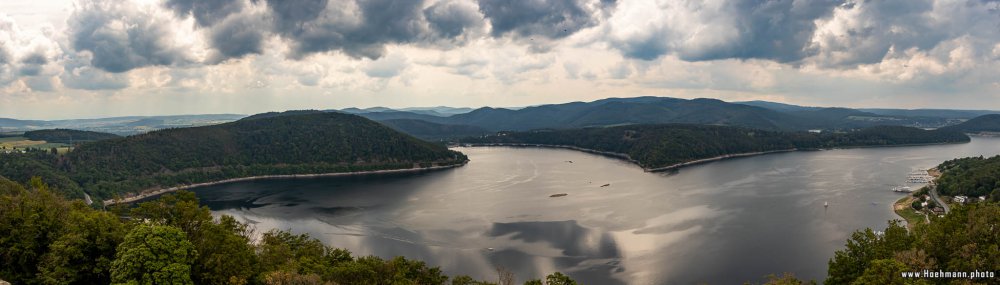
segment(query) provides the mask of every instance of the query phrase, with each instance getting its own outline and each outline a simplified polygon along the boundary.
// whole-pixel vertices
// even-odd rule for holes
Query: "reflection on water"
[[[440,266],[448,275],[465,274],[482,279],[495,279],[494,268],[498,264],[515,271],[520,282],[559,270],[589,284],[728,284],[757,281],[769,273],[792,272],[801,277],[820,280],[826,276],[826,262],[856,228],[884,227],[887,220],[895,218],[889,205],[900,195],[889,191],[889,185],[902,183],[909,172],[934,166],[944,160],[957,157],[1000,154],[1000,138],[975,138],[972,143],[957,145],[859,149],[784,153],[723,161],[685,168],[673,173],[647,173],[624,161],[569,150],[518,148],[458,148],[472,159],[468,166],[438,172],[359,177],[253,181],[199,188],[196,193],[215,213],[231,215],[253,224],[258,230],[283,229],[312,235],[332,246],[346,248],[359,255],[406,256]],[[549,197],[559,193],[569,194],[563,197]]]

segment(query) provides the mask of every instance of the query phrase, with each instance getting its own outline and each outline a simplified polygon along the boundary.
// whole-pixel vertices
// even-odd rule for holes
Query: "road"
[[[939,205],[943,208],[946,214],[951,211],[947,204],[942,201],[939,197],[936,189],[936,185],[932,183],[928,185],[930,188],[930,195],[933,200]]]

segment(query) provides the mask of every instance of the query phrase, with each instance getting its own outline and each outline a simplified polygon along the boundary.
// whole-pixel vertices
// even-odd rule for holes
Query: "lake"
[[[884,229],[889,219],[896,219],[890,205],[902,195],[890,191],[891,185],[903,183],[911,171],[930,168],[945,160],[959,157],[1000,154],[1000,138],[977,137],[965,144],[791,152],[726,160],[683,168],[673,173],[648,173],[633,164],[617,159],[564,149],[491,147],[454,148],[468,155],[471,161],[465,167],[417,174],[253,181],[198,188],[194,192],[217,215],[231,215],[254,225],[259,232],[274,228],[309,234],[331,246],[349,249],[357,255],[404,256],[439,266],[449,275],[466,274],[479,279],[496,280],[495,268],[498,264],[515,272],[518,283],[559,270],[586,284],[740,284],[745,281],[760,281],[765,274],[791,272],[801,278],[823,281],[828,261],[853,231],[868,227]],[[549,197],[564,192],[567,196]]]

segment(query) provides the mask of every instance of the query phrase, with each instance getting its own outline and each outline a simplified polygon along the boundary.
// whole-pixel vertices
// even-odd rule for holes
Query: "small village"
[[[935,179],[940,176],[940,172],[934,168],[926,170],[919,170],[909,173],[905,181],[910,184],[925,184],[915,188],[919,189],[914,191],[914,187],[908,186],[892,186],[891,191],[903,193],[907,193],[909,195],[898,200],[894,205],[894,211],[907,221],[908,227],[912,227],[917,223],[929,220],[930,215],[942,217],[950,210],[949,206],[953,206],[957,204],[965,204],[983,202],[987,200],[986,196],[975,197],[963,196],[962,195],[951,197],[937,195]]]

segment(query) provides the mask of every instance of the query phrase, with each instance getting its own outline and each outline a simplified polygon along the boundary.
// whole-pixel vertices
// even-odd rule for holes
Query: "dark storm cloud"
[[[177,47],[171,40],[168,21],[161,21],[149,13],[131,7],[129,3],[122,1],[109,1],[94,0],[78,2],[77,8],[68,20],[67,34],[73,48],[78,51],[89,51],[92,55],[91,64],[95,67],[114,73],[126,72],[132,69],[148,66],[180,64],[190,61],[182,49]]]
[[[312,21],[319,17],[327,7],[328,0],[266,0],[267,4],[273,15],[275,27],[278,31],[288,33],[297,31],[301,29],[305,23]]]
[[[172,10],[181,17],[185,17],[189,14],[193,16],[199,26],[211,26],[232,14],[240,12],[244,7],[244,2],[241,0],[168,0],[163,4]]]
[[[558,39],[566,37],[582,29],[595,25],[598,19],[596,11],[591,11],[582,1],[574,0],[553,0],[537,1],[527,0],[521,1],[499,0],[478,0],[480,9],[492,26],[492,36],[497,37],[509,34],[522,38],[527,38],[538,36],[550,39]],[[601,1],[608,5],[613,5],[615,1]]]
[[[20,60],[20,67],[19,74],[25,76],[34,76],[39,74],[46,63],[47,64],[49,62],[45,55],[41,53],[33,53],[25,57]]]
[[[471,28],[477,28],[483,26],[483,20],[476,6],[471,3],[459,1],[440,1],[424,10],[424,15],[431,28],[445,38],[453,38],[461,35]]]
[[[210,63],[216,63],[233,58],[239,58],[251,54],[261,54],[263,51],[263,43],[267,35],[265,35],[267,27],[263,20],[251,15],[230,17],[211,28],[208,32],[208,42],[218,54],[212,55],[209,59]]]
[[[334,51],[340,51],[351,57],[376,59],[384,54],[386,44],[419,42],[429,37],[429,30],[424,22],[422,7],[424,1],[373,0],[352,2],[340,1],[332,4],[325,1],[304,0],[298,1],[273,1],[268,1],[274,20],[275,32],[290,42],[292,58],[301,58],[310,54]]]
[[[837,6],[842,4],[843,0],[818,0],[812,1],[779,0],[775,1],[735,1],[734,5],[736,21],[740,36],[737,41],[728,46],[718,48],[699,53],[690,53],[686,59],[691,60],[709,60],[729,58],[748,58],[769,59],[781,62],[788,62],[800,60],[815,53],[808,46],[816,27],[814,23],[816,19],[828,17]]]
[[[238,58],[251,54],[261,54],[263,50],[263,43],[269,32],[270,24],[265,21],[261,15],[250,13],[243,13],[246,7],[244,0],[167,0],[163,5],[172,10],[180,18],[191,16],[195,19],[197,26],[206,29],[205,33],[209,44],[215,51],[207,60],[209,64],[219,63],[229,59]],[[302,7],[283,7],[288,9],[303,8]],[[306,5],[305,8],[314,8]],[[288,1],[281,1],[287,4]]]

